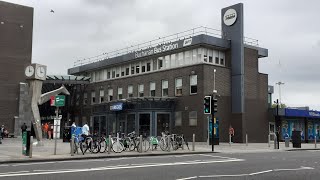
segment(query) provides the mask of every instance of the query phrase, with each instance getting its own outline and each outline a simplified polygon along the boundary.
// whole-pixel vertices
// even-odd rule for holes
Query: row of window
[[[97,102],[96,97],[96,92],[94,91],[91,92],[91,104],[100,103],[102,103],[108,101],[113,101],[114,99],[114,93],[112,88],[108,88],[110,89],[107,89],[107,100],[105,100],[105,92],[103,89],[99,90],[99,98]],[[183,83],[182,82],[182,77],[179,77],[175,79],[175,96],[182,96]],[[197,75],[190,75],[190,94],[197,94]],[[161,83],[161,96],[164,97],[168,97],[169,89],[169,85],[168,87],[169,81],[167,80],[162,80]],[[155,97],[156,95],[156,83],[154,82],[150,82],[149,87],[149,97]],[[140,97],[145,97],[145,91],[144,84],[138,84],[137,90],[138,90],[137,96]],[[134,97],[133,86],[134,85],[128,85],[127,88],[127,98]],[[123,87],[118,87],[117,90],[117,99],[119,100],[124,98],[123,93]],[[88,102],[88,94],[84,92],[83,103],[85,106]],[[79,94],[77,94],[77,99],[79,99]],[[79,101],[77,101],[77,105],[79,105]]]
[[[189,111],[189,126],[197,126],[197,111]],[[182,126],[182,111],[178,111],[176,112],[175,113],[175,124],[176,128],[178,126]]]
[[[91,78],[91,82],[97,82],[112,79],[129,76],[137,74],[145,73],[159,70],[172,68],[179,67],[202,62],[209,63],[217,65],[225,66],[225,56],[224,52],[216,50],[204,48],[197,48],[195,49],[186,51],[165,56],[133,63],[123,65],[96,71],[89,74]]]

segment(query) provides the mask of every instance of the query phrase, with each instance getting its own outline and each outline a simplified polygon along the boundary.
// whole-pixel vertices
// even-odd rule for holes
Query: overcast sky
[[[244,2],[244,28],[245,36],[259,40],[259,46],[269,49],[269,57],[260,59],[259,72],[269,74],[269,85],[275,86],[274,99],[278,98],[279,87],[274,84],[279,81],[286,83],[281,87],[282,97],[282,102],[290,106],[308,106],[312,109],[320,110],[320,70],[317,70],[320,66],[320,24],[318,19],[320,15],[320,1],[314,0],[303,1],[281,0],[270,0],[266,1],[248,0],[244,1],[226,0],[133,0],[3,0],[10,2],[34,7],[33,54],[33,62],[48,65],[48,74],[66,74],[68,68],[72,67],[77,59],[89,57],[138,43],[201,26],[211,27],[217,29],[221,28],[220,14],[221,9],[230,5],[240,2]],[[49,13],[52,8],[56,13]]]

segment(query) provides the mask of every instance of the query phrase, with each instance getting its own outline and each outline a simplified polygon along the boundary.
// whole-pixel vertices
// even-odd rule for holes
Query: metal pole
[[[30,136],[30,143],[29,154],[29,158],[32,158],[32,150],[33,140],[33,136]]]
[[[109,135],[108,140],[108,154],[110,154],[111,150],[111,135]]]
[[[231,146],[231,134],[229,134],[229,146]]]
[[[167,136],[168,140],[168,144],[167,149],[168,147],[167,151],[170,152],[171,139],[171,135],[169,135]]]
[[[139,152],[142,153],[142,135],[140,135],[140,141],[139,148]]]
[[[270,149],[270,134],[268,134],[268,146]]]
[[[56,155],[57,143],[57,124],[53,126],[55,126],[55,136],[54,151],[54,155]],[[57,105],[56,110],[56,120],[58,120],[58,112],[59,108]]]
[[[193,134],[192,148],[192,151],[195,151],[195,134]]]
[[[72,136],[71,141],[71,156],[74,156],[74,136]]]
[[[317,140],[315,135],[314,137],[315,141],[314,139],[315,146],[315,150],[317,147]]]
[[[246,146],[248,146],[248,135],[246,133]]]

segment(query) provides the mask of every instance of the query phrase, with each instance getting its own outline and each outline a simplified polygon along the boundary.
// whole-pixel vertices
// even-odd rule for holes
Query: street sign
[[[55,96],[55,105],[56,107],[60,107],[65,106],[65,96],[63,95],[59,95]]]
[[[55,106],[55,96],[51,96],[50,99],[50,106]]]
[[[27,133],[25,130],[22,134],[22,154],[25,155],[27,154],[26,150],[27,152],[27,146],[26,148],[27,144]]]

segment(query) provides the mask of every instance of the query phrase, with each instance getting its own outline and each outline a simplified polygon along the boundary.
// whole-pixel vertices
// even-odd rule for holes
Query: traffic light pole
[[[211,100],[212,101],[211,104],[212,105],[211,109],[212,123],[211,122],[212,128],[211,126],[212,130],[211,128],[212,133],[211,131],[212,145],[212,152],[214,152],[214,122],[215,116],[214,112],[215,114],[214,109],[213,107],[212,109],[213,106],[214,108],[214,103],[215,96],[213,93]]]

